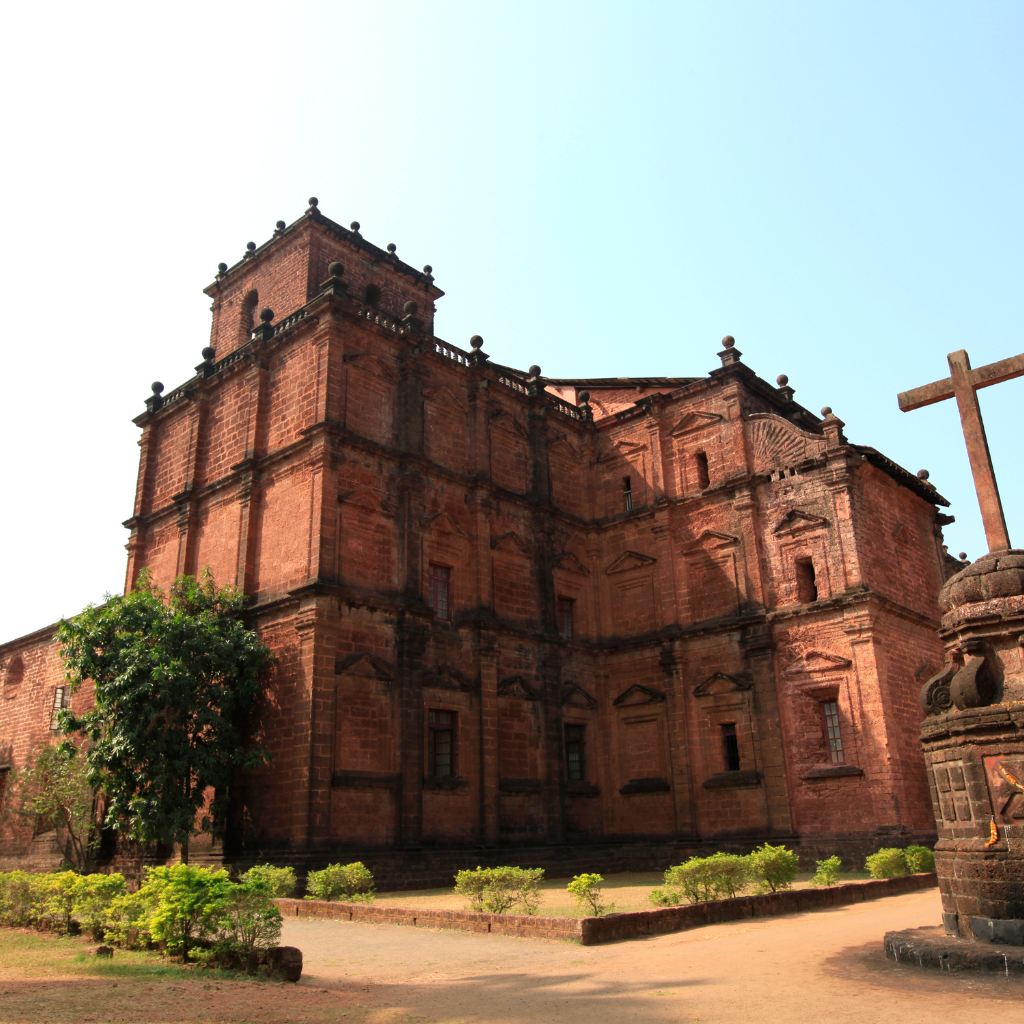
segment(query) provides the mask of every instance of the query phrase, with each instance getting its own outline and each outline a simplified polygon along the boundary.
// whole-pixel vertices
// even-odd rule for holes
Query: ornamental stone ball
[[[226,263],[222,262],[218,264],[218,273],[223,274],[227,271],[228,267]]]
[[[246,246],[247,250],[251,253],[256,249],[256,245],[254,241],[249,241]]]
[[[418,307],[417,302],[409,300],[403,307],[405,314],[412,316],[416,314]]]
[[[202,348],[202,356],[204,360],[209,361],[213,361],[215,354],[215,349],[209,346]]]
[[[479,350],[483,345],[483,338],[479,335],[475,335],[471,337],[470,342],[471,348],[474,350]]]
[[[591,396],[588,391],[585,390],[578,393],[579,404],[583,405],[588,404]]]
[[[274,312],[269,308],[264,308],[259,315],[261,321],[268,324],[274,320]]]
[[[310,208],[314,208],[315,209],[318,205],[318,199],[315,197],[310,197],[308,200],[308,204]]]
[[[967,553],[963,551],[961,552],[960,552],[958,556],[961,561],[963,561],[967,560]]]
[[[535,364],[530,366],[529,371],[528,371],[531,377],[539,377],[541,373],[541,367]]]
[[[151,384],[151,390],[154,395],[159,395],[164,391],[164,386],[162,382],[156,381]]]
[[[785,374],[780,374],[777,378],[777,384],[779,387],[783,387],[787,385],[789,381],[789,377]]]
[[[329,274],[333,277],[338,278],[342,277],[344,272],[344,266],[339,262],[333,262],[329,265],[328,270]]]
[[[722,339],[722,343],[725,349],[732,349],[735,345],[735,340],[733,336],[727,335]]]
[[[358,232],[360,229],[360,222],[353,220],[350,225],[350,229],[354,232]]]
[[[397,247],[395,243],[388,243],[387,250],[390,254],[395,255]]]
[[[276,223],[277,230],[283,230],[286,226],[286,222],[282,220],[278,220]]]
[[[921,469],[916,474],[918,478],[924,481],[928,481],[930,476],[928,469]]]
[[[428,264],[423,266],[423,272],[426,274],[432,274],[432,266]]]
[[[826,418],[832,415],[832,408],[829,406],[822,406],[821,413],[822,417]]]

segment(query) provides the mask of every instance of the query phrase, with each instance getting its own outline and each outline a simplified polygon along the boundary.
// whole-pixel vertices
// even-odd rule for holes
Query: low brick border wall
[[[457,930],[525,937],[576,940],[585,946],[651,935],[681,931],[715,923],[823,909],[891,896],[937,886],[935,873],[922,873],[889,879],[847,883],[825,888],[796,890],[645,911],[610,915],[606,917],[564,918],[509,914],[491,914],[460,911],[382,907],[366,904],[287,899],[276,900],[284,917],[327,919]]]

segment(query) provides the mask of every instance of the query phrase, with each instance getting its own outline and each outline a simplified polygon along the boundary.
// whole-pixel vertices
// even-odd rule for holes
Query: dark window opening
[[[708,458],[704,452],[697,452],[694,456],[694,460],[696,468],[699,489],[703,490],[710,486]]]
[[[242,334],[248,339],[255,328],[256,310],[259,303],[258,293],[255,289],[247,293],[243,301],[241,315],[240,326]]]
[[[574,617],[575,599],[561,598],[558,598],[558,627],[560,635],[567,640],[572,640],[574,636]]]
[[[726,771],[740,771],[740,760],[736,723],[725,723],[721,725]]]
[[[629,511],[633,509],[633,501],[631,483],[631,477],[627,476],[622,479],[624,506],[625,510]]]
[[[584,747],[584,734],[585,726],[579,725],[565,725],[565,743],[567,779],[571,781],[582,781],[585,776]]]
[[[439,710],[428,710],[428,758],[427,775],[433,777],[447,777],[455,775],[455,740],[456,712]]]
[[[451,578],[451,568],[430,563],[429,567],[428,586],[428,603],[437,618],[450,621],[451,615],[450,588]]]
[[[380,302],[381,294],[380,288],[374,284],[368,284],[365,289],[364,296],[366,303],[376,306]]]
[[[845,762],[840,727],[838,704],[835,700],[822,704],[826,736],[828,744],[830,763],[835,764],[841,764]]]
[[[58,722],[57,715],[60,710],[67,707],[69,702],[69,688],[62,686],[55,688],[52,706],[50,728],[54,731],[58,731]]]
[[[797,560],[796,565],[798,596],[800,603],[810,603],[818,600],[818,593],[816,585],[816,577],[813,563],[810,558]]]

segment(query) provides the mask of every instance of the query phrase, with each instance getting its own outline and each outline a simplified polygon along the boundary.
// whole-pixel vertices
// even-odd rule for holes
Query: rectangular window
[[[447,777],[455,775],[455,747],[456,711],[428,710],[428,777]]]
[[[736,723],[725,723],[721,725],[726,771],[740,771],[740,761]]]
[[[796,566],[798,597],[800,603],[812,603],[818,599],[818,595],[814,565],[810,558],[797,559]]]
[[[627,476],[622,478],[624,505],[625,511],[631,511],[633,508],[633,503],[631,483],[631,477]]]
[[[584,734],[585,726],[579,725],[565,725],[565,743],[567,779],[571,781],[582,781],[585,777],[584,748]]]
[[[575,599],[561,598],[558,598],[558,627],[560,635],[567,640],[572,640],[574,636],[574,615]]]
[[[845,760],[840,729],[840,722],[837,701],[822,703],[825,726],[825,730],[829,752],[829,757],[832,764],[842,764]]]
[[[699,489],[703,490],[710,486],[708,458],[705,452],[696,452],[694,458],[697,474]]]
[[[451,616],[450,588],[451,578],[451,568],[431,563],[429,566],[428,587],[428,603],[438,619],[450,620]]]
[[[68,706],[68,699],[69,695],[68,688],[62,686],[55,688],[51,713],[51,719],[50,728],[54,731],[58,729],[57,712],[62,709]]]

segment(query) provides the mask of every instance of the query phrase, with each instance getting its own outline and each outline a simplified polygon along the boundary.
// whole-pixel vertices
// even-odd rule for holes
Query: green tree
[[[55,828],[66,862],[78,872],[86,871],[98,838],[94,811],[96,792],[86,754],[71,742],[66,741],[57,746],[43,745],[37,748],[34,758],[18,773],[11,805],[15,813],[25,818],[48,823]]]
[[[592,916],[601,916],[614,911],[614,904],[605,904],[601,892],[602,875],[595,873],[585,873],[578,876],[574,876],[568,885],[567,890],[581,912],[589,911]]]
[[[167,941],[168,951],[181,953],[183,960],[188,961],[189,949],[197,943],[215,934],[238,888],[230,882],[226,869],[216,871],[184,864],[149,868],[138,895],[149,902],[152,908],[148,916],[149,930],[155,939]]]
[[[229,783],[236,768],[254,768],[268,760],[266,752],[243,741],[244,725],[262,690],[261,675],[274,659],[270,651],[241,620],[247,597],[233,588],[217,590],[208,568],[199,579],[184,575],[173,582],[167,601],[144,569],[134,589],[58,624],[57,636],[72,689],[88,678],[95,686],[95,706],[79,718],[66,709],[58,714],[63,732],[78,731],[89,740],[87,752],[92,784],[103,787],[108,799],[106,823],[143,842],[178,842],[186,864],[190,838],[224,820]],[[213,790],[213,800],[206,806],[207,789]]]

